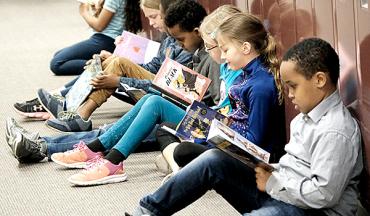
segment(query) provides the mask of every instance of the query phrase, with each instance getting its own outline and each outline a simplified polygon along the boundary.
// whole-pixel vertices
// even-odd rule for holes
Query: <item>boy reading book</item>
[[[164,185],[155,192],[141,199],[140,206],[134,215],[171,215],[195,201],[210,189],[214,189],[242,214],[249,215],[293,215],[297,216],[332,215],[344,215],[352,216],[356,214],[359,176],[363,168],[361,146],[360,142],[361,138],[359,127],[341,101],[337,88],[337,83],[339,75],[339,59],[334,49],[326,42],[317,38],[303,40],[291,48],[284,56],[281,66],[281,77],[288,89],[288,95],[297,110],[301,112],[291,122],[290,140],[285,149],[287,153],[280,159],[279,163],[274,165],[275,170],[270,172],[258,167],[254,170],[217,149],[207,151],[181,170]]]

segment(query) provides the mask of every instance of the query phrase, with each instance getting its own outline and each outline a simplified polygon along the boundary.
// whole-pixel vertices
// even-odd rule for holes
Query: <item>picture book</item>
[[[176,135],[184,140],[189,140],[202,139],[206,139],[213,119],[216,119],[226,124],[230,124],[230,120],[225,116],[215,110],[208,107],[203,103],[196,101],[194,101],[188,109],[185,115],[178,125],[176,129]]]
[[[266,170],[271,171],[275,168],[268,164],[270,156],[270,153],[264,150],[258,146],[254,144],[238,133],[216,119],[214,119],[211,124],[211,125],[207,139],[207,142],[214,144],[218,148],[223,151],[254,169],[257,165],[264,168]]]
[[[189,105],[194,101],[201,101],[209,86],[211,82],[210,79],[192,70],[169,58],[166,58],[157,74],[156,75],[152,83],[152,87],[165,95],[174,99],[175,100],[187,105]]]
[[[131,98],[134,103],[138,102],[143,96],[147,94],[144,90],[131,87],[126,84],[122,84],[121,82],[121,88],[117,88],[116,93],[127,97]]]
[[[93,87],[90,83],[92,79],[98,75],[98,74],[103,72],[102,70],[101,61],[100,57],[98,55],[94,55],[94,58],[92,59],[90,64],[86,66],[86,68],[82,74],[79,77],[72,87],[68,92],[66,96],[66,109],[69,111],[76,111],[79,107],[85,100],[90,93],[92,91]]]
[[[117,44],[113,54],[118,55],[116,56],[124,57],[138,64],[144,64],[149,62],[157,55],[160,45],[160,43],[151,40],[141,36],[132,33],[127,31],[123,31],[122,35],[122,41],[118,44]]]

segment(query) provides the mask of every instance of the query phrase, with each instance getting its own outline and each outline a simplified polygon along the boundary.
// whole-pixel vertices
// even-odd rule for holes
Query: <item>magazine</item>
[[[98,75],[103,73],[101,64],[101,60],[99,56],[98,55],[94,55],[93,59],[92,59],[90,64],[86,66],[86,68],[72,87],[68,92],[66,96],[66,107],[67,111],[76,111],[85,100],[90,93],[92,91],[93,87],[90,83],[92,79]]]
[[[116,89],[116,93],[124,96],[127,97],[131,98],[134,103],[137,103],[143,96],[147,94],[144,90],[131,87],[126,84],[122,84],[121,82],[121,87]]]
[[[124,57],[138,64],[144,64],[149,62],[157,55],[160,45],[160,43],[151,40],[141,36],[132,33],[127,31],[123,31],[122,35],[122,41],[118,44],[117,44],[113,54],[118,55],[116,56]]]
[[[212,122],[208,136],[207,141],[215,145],[216,147],[244,163],[248,166],[254,169],[257,165],[263,168],[268,171],[272,171],[274,169],[269,163],[270,153],[264,150],[251,142],[244,137],[216,119],[215,118]]]
[[[208,134],[213,118],[228,124],[231,122],[227,117],[208,107],[203,103],[196,101],[194,101],[188,109],[185,115],[178,125],[176,129],[176,136],[184,140],[204,139],[204,142]]]
[[[160,92],[164,95],[168,96],[177,101],[186,105],[190,105],[194,101],[201,101],[209,86],[212,80],[192,70],[169,58],[166,58],[157,74],[156,75],[152,83],[152,87]]]

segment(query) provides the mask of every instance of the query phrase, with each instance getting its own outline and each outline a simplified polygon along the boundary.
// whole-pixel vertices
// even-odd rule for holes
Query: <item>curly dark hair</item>
[[[125,9],[124,8],[125,20],[125,29],[130,32],[135,33],[140,32],[142,29],[141,15],[140,6],[140,1],[138,0],[126,0]]]
[[[193,0],[179,0],[169,5],[165,15],[165,23],[167,27],[171,28],[178,24],[180,28],[184,31],[191,32],[195,28],[199,27],[202,21],[207,14],[206,11],[202,5]]]
[[[285,61],[291,61],[295,63],[298,71],[304,75],[308,79],[312,78],[314,74],[320,71],[328,74],[332,82],[335,86],[339,77],[339,68],[340,68],[338,55],[329,43],[321,39],[317,38],[310,38],[302,41],[298,43],[288,50],[285,54],[282,60]]]
[[[166,12],[170,5],[171,4],[177,1],[178,0],[161,0],[160,2],[161,8],[164,13]]]

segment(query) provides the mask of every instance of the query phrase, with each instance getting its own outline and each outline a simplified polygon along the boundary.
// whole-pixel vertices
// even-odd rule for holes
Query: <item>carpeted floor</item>
[[[78,14],[78,2],[73,0],[0,0],[0,72],[1,76],[0,129],[4,131],[5,120],[9,117],[15,117],[27,130],[38,131],[43,135],[54,135],[58,133],[49,129],[40,121],[29,121],[16,114],[12,107],[13,103],[34,98],[37,89],[42,87],[48,90],[55,89],[73,78],[71,77],[55,77],[49,70],[49,62],[52,55],[59,49],[88,37],[90,33],[87,26]],[[0,142],[0,215],[123,215],[124,211],[132,211],[142,196],[155,190],[160,184],[162,177],[155,171],[154,158],[158,152],[133,154],[126,162],[128,181],[123,183],[92,187],[72,187],[65,179],[77,171],[63,169],[50,162],[27,165],[21,164],[11,155],[2,132]],[[176,215],[237,215],[236,211],[214,192],[210,192],[189,207],[181,211]],[[94,127],[115,121],[131,107],[113,98],[112,98],[97,111],[93,116]]]

